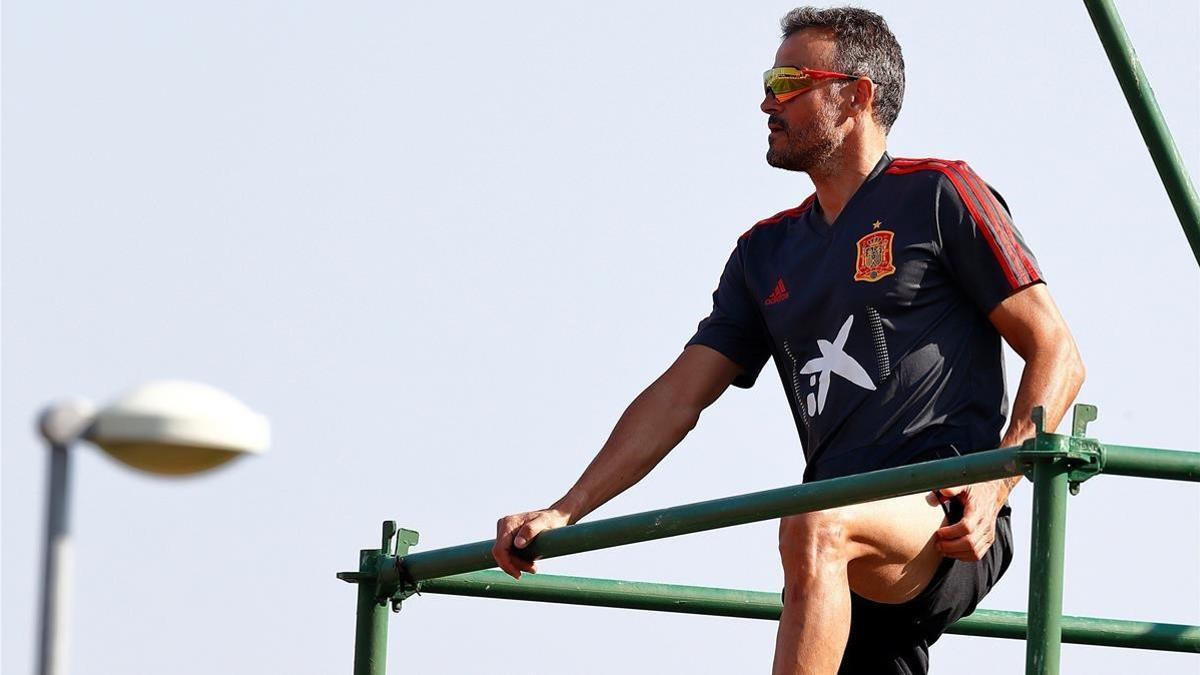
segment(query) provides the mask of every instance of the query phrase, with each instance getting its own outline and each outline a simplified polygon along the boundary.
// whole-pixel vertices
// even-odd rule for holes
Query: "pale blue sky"
[[[499,515],[546,505],[571,485],[628,401],[671,362],[709,307],[709,295],[736,237],[757,220],[801,201],[812,189],[807,177],[766,167],[760,78],[775,50],[783,3],[466,3],[6,2],[3,31],[3,673],[32,671],[46,457],[31,427],[40,405],[69,393],[103,400],[146,379],[190,378],[225,388],[273,420],[271,452],[197,480],[163,481],[132,474],[86,446],[76,452],[71,673],[349,673],[355,589],[333,578],[376,541],[385,517],[422,533],[420,551],[488,537]],[[1081,399],[1101,407],[1093,433],[1110,442],[1200,450],[1200,287],[1195,263],[1080,2],[895,2],[866,3],[887,16],[906,53],[909,92],[889,145],[894,156],[964,158],[1006,197],[1090,366]],[[773,623],[425,596],[391,619],[392,673],[767,672],[775,632]],[[1065,612],[1082,615],[1200,624],[1200,498],[1195,486],[1101,476],[1070,501]],[[597,518],[800,482],[803,460],[779,383],[769,369],[752,391],[730,391],[654,475],[595,514]],[[768,590],[780,588],[774,523],[763,524],[545,562],[547,572]],[[1193,0],[1134,3],[1118,3],[1193,177],[1200,175],[1200,11]],[[933,673],[1010,674],[1022,669],[1023,643],[948,636],[933,648]],[[1195,656],[1066,646],[1067,673],[1196,672]],[[1017,560],[984,607],[1023,610],[1027,591],[1030,486],[1014,493]]]

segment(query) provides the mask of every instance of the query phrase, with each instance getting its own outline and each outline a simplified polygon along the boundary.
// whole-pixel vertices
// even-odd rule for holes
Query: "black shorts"
[[[929,647],[954,623],[971,613],[1006,571],[1013,557],[1010,507],[1006,504],[998,513],[994,543],[979,562],[967,562],[945,557],[926,588],[912,600],[899,604],[881,604],[851,593],[852,614],[850,632],[839,675],[926,675],[929,665]],[[955,500],[949,520],[956,523],[961,517],[961,505]]]

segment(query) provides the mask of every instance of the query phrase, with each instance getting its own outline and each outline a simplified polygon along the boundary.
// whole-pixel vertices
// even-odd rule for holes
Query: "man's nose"
[[[782,107],[775,95],[769,89],[765,91],[764,98],[760,106],[760,110],[764,113],[770,115],[775,113],[781,111]]]

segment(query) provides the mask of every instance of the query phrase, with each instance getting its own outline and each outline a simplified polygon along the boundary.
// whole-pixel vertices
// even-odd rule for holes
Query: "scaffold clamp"
[[[389,520],[383,522],[380,549],[365,549],[360,551],[360,566],[358,571],[337,573],[337,578],[349,583],[374,585],[374,596],[378,604],[382,605],[390,601],[392,612],[399,612],[402,600],[415,593],[415,585],[404,581],[399,561],[419,540],[419,532],[397,527],[396,521]]]
[[[1039,405],[1032,410],[1031,417],[1036,429],[1035,437],[1024,442],[1020,454],[1025,463],[1024,474],[1032,480],[1033,465],[1040,461],[1064,461],[1069,465],[1068,480],[1070,494],[1078,495],[1081,483],[1102,472],[1104,464],[1104,449],[1098,440],[1085,436],[1088,424],[1098,418],[1098,407],[1088,404],[1076,404],[1073,409],[1072,422],[1072,432],[1070,436],[1045,432],[1045,410]]]

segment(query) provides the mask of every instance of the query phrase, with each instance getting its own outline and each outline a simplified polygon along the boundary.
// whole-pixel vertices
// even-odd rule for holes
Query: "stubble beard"
[[[782,132],[783,139],[770,143],[765,157],[769,165],[785,170],[805,172],[811,174],[815,171],[819,173],[825,167],[829,165],[840,145],[837,135],[835,121],[836,110],[824,108],[816,114],[800,129],[784,125]],[[773,120],[782,124],[782,120]]]

